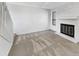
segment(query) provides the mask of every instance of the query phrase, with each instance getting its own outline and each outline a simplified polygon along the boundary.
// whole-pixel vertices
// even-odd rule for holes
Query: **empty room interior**
[[[0,2],[0,56],[79,56],[79,2]]]

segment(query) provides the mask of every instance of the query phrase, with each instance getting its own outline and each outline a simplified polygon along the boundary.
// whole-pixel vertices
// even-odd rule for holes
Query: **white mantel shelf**
[[[58,17],[57,19],[62,20],[77,20],[79,17],[79,16],[60,16],[62,17]]]

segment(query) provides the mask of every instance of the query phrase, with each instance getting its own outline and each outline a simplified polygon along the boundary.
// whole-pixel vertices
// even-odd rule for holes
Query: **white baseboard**
[[[15,35],[21,35],[33,33],[38,32],[49,30],[50,29],[41,29],[43,30],[32,31],[25,33],[20,33]]]

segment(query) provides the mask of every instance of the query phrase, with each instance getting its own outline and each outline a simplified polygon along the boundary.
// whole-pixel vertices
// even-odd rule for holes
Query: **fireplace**
[[[64,34],[69,36],[74,37],[75,32],[74,34],[75,29],[74,31],[74,25],[66,24],[61,24],[60,27],[61,27],[60,30],[61,28],[60,32]]]

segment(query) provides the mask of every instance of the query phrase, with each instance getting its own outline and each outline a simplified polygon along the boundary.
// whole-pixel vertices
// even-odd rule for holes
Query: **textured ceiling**
[[[8,4],[21,5],[26,6],[35,7],[47,9],[53,9],[61,6],[70,2],[8,2],[7,4]]]

